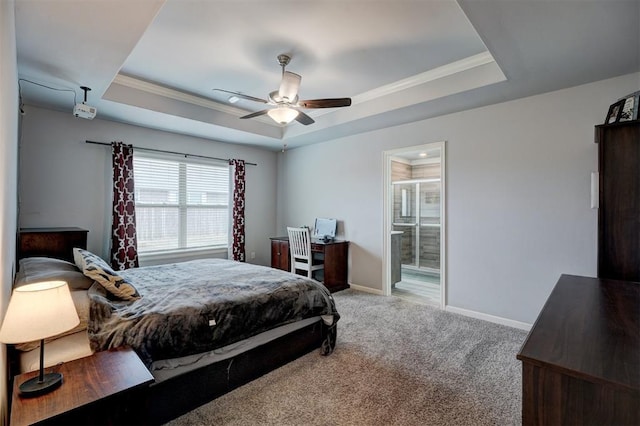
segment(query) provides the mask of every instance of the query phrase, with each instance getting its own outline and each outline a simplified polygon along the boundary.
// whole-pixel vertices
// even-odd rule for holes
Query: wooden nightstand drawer
[[[132,349],[98,352],[92,356],[72,361],[45,370],[63,373],[63,384],[55,390],[47,394],[31,398],[24,398],[19,395],[18,385],[28,379],[38,375],[37,371],[22,374],[14,378],[10,425],[14,426],[32,424],[136,424],[143,414],[144,399],[141,391],[154,381],[153,377]]]

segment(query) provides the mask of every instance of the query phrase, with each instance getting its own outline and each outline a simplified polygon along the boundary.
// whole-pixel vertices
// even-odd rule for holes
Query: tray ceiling
[[[544,2],[532,1],[411,1],[407,0],[291,1],[274,0],[202,1],[54,0],[16,0],[16,23],[19,78],[58,88],[68,88],[75,92],[55,91],[21,80],[23,102],[70,112],[82,96],[81,85],[92,87],[87,103],[98,108],[98,117],[227,142],[255,145],[277,150],[285,143],[290,147],[326,140],[638,71],[640,50],[639,5],[637,1]],[[317,121],[308,127],[295,122],[283,127],[267,118],[240,120],[240,116],[263,108],[261,104],[243,100],[233,104],[214,87],[263,98],[278,88],[281,70],[275,57],[283,52],[293,56],[287,70],[302,75],[300,98],[352,97],[352,107],[322,110],[304,110]]]

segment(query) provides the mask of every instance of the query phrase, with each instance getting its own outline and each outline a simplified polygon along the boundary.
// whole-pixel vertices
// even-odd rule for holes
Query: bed
[[[75,264],[57,259],[41,257],[21,259],[15,285],[49,279],[61,279],[68,282],[81,322],[75,329],[47,341],[45,355],[46,366],[90,355],[94,352],[127,346],[133,348],[155,378],[155,382],[145,392],[143,401],[135,402],[145,408],[145,420],[153,424],[165,422],[182,414],[315,349],[323,355],[331,354],[335,346],[339,315],[331,295],[323,285],[307,278],[271,268],[219,259],[211,259],[132,269],[115,273],[97,256],[85,250],[75,249]],[[17,345],[20,371],[30,371],[38,368],[37,343]]]

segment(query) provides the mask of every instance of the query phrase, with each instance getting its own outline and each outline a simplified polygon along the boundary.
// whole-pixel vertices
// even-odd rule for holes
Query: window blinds
[[[134,158],[134,172],[138,249],[140,253],[147,253],[202,248],[226,247],[228,242],[229,165],[221,163],[205,164],[201,162],[192,162],[187,159],[176,160],[157,158],[143,154],[135,153]]]

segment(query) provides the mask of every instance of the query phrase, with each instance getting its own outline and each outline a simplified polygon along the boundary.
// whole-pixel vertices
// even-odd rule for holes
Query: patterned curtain
[[[245,162],[242,160],[233,159],[228,162],[232,166],[233,180],[233,193],[232,230],[232,244],[230,247],[230,255],[233,260],[245,262],[245,218],[244,214],[245,210]]]
[[[116,270],[122,270],[138,266],[135,209],[133,163],[133,147],[120,142],[112,142],[113,175],[113,212],[111,254],[111,265]]]

